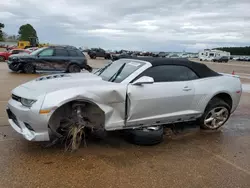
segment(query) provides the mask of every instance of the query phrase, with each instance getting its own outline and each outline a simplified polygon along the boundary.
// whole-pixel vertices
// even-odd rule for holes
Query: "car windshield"
[[[29,54],[32,55],[36,55],[45,49],[47,47],[42,47],[44,48],[40,48],[36,50]]]
[[[134,72],[145,64],[145,63],[126,59],[120,59],[109,64],[103,68],[95,72],[96,75],[101,76],[103,80],[113,82],[119,83],[129,76]]]

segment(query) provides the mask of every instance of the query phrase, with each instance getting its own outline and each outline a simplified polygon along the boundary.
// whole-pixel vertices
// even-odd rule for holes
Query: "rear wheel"
[[[76,73],[81,72],[81,69],[79,65],[73,64],[69,66],[68,71],[70,73]]]
[[[91,59],[96,59],[96,55],[91,55]]]
[[[224,125],[230,116],[230,106],[224,101],[218,98],[215,98],[211,100],[206,108],[204,113],[202,117],[200,119],[200,125],[202,129],[213,130],[215,130],[219,128]]]
[[[31,64],[25,64],[23,68],[23,71],[26,73],[31,74],[35,72],[35,67]]]
[[[5,57],[1,56],[0,57],[0,62],[1,62],[5,61]]]
[[[108,53],[105,57],[105,59],[111,59],[111,55],[109,54]]]

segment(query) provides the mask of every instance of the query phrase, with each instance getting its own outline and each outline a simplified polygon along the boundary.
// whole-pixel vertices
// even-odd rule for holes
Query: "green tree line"
[[[7,35],[4,31],[3,33],[3,28],[6,26],[2,23],[0,23],[0,41],[15,41],[20,40],[29,41],[30,37],[36,38],[38,39],[36,30],[34,28],[31,24],[27,24],[20,26],[18,33],[18,35]]]
[[[4,40],[3,35],[4,35],[2,29],[6,26],[2,23],[0,23],[0,41],[3,41]]]
[[[242,55],[249,56],[250,54],[250,46],[245,46],[247,47],[225,47],[217,48],[215,49],[226,51],[231,53],[231,55]]]

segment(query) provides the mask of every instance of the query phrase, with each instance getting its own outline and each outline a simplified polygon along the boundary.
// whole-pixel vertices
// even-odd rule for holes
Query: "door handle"
[[[183,89],[183,91],[188,91],[193,90],[187,86],[186,85]]]

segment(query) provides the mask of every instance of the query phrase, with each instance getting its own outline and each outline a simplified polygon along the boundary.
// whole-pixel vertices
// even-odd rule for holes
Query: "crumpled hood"
[[[115,83],[103,81],[102,78],[94,74],[90,73],[74,73],[72,74],[56,74],[44,76],[40,77],[36,79],[23,84],[14,89],[13,92],[15,94],[22,97],[21,95],[23,94],[23,97],[27,96],[28,91],[32,94],[28,95],[40,95],[59,90],[72,88],[76,87],[86,87],[88,88],[101,86],[106,85],[111,85],[115,84]],[[25,90],[27,90],[27,92],[23,93],[24,89]]]

